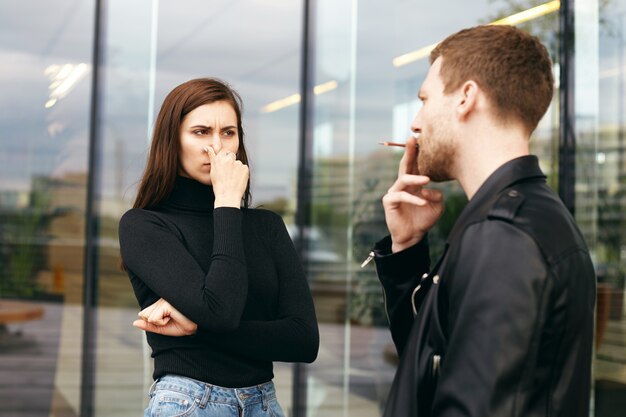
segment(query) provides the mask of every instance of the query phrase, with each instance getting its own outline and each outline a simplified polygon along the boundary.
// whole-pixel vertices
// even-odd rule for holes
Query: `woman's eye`
[[[229,130],[224,132],[224,135],[227,136],[231,137],[236,135],[236,132],[233,130]]]
[[[200,129],[193,131],[193,134],[198,135],[203,135],[207,134],[207,130],[205,129]]]

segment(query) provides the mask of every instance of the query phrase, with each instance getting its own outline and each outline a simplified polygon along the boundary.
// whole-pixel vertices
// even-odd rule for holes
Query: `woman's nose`
[[[221,139],[218,133],[210,136],[210,146],[214,149],[215,153],[217,153],[221,150],[222,146]]]

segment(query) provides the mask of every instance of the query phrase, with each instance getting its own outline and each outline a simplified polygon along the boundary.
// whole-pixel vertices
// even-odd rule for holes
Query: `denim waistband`
[[[267,406],[268,402],[276,398],[275,388],[272,381],[267,382],[256,386],[239,388],[226,388],[202,382],[191,378],[174,375],[167,375],[155,380],[150,389],[149,395],[152,396],[155,391],[163,389],[179,392],[193,397],[200,407],[204,408],[209,402],[226,404],[243,407],[262,402],[264,406]]]

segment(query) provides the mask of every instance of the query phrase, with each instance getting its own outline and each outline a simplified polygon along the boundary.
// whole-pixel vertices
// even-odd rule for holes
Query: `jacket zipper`
[[[416,287],[413,291],[411,296],[411,300],[412,308],[414,316],[415,318],[417,315],[417,311],[415,303],[415,296],[421,287],[421,283],[416,286]]]
[[[387,319],[388,323],[390,323],[389,314],[387,306],[387,299],[386,292],[384,286],[381,285],[383,296],[384,305],[384,309]],[[375,254],[374,250],[371,250],[368,254],[367,258],[361,263],[360,267],[363,268],[369,264],[374,258]]]
[[[417,310],[415,303],[415,296],[421,287],[421,283],[430,275],[428,273],[424,273],[421,278],[419,283],[413,291],[411,297],[412,310],[413,310],[414,317],[416,317],[418,313]]]
[[[366,259],[361,263],[360,267],[363,268],[369,264],[375,256],[375,254],[373,250],[371,250],[368,255]]]
[[[381,285],[383,295],[384,309],[387,319],[388,323],[391,323],[389,316],[389,314],[387,304],[387,299],[385,290],[384,286]]]
[[[434,378],[438,377],[440,369],[441,356],[439,355],[433,355],[432,360],[432,375]]]

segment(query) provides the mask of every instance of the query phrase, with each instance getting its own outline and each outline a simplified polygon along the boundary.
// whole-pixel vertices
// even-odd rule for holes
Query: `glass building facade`
[[[487,23],[516,25],[541,38],[552,54],[557,87],[551,107],[532,137],[532,148],[551,184],[577,218],[592,252],[598,278],[592,416],[622,416],[626,405],[626,317],[625,306],[626,237],[626,0],[547,1],[543,0],[444,0],[439,2],[351,0],[178,0],[100,0],[0,1],[0,417],[53,416],[140,416],[147,402],[152,366],[144,335],[130,325],[139,310],[127,277],[119,268],[118,220],[132,203],[145,162],[155,115],[166,93],[191,77],[214,76],[227,80],[242,94],[252,181],[252,204],[281,213],[301,254],[316,305],[321,335],[320,357],[312,365],[275,364],[278,397],[289,416],[379,416],[395,371],[397,359],[386,324],[381,292],[373,266],[359,268],[374,241],[387,234],[380,199],[395,178],[400,152],[376,145],[381,140],[404,140],[418,106],[417,91],[428,70],[428,52],[437,42],[461,28]],[[446,195],[446,212],[431,236],[436,250],[467,201],[456,184],[440,184]]]

